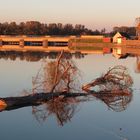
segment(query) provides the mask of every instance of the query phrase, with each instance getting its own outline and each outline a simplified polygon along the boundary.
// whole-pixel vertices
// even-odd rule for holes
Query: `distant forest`
[[[76,24],[75,26],[71,24],[53,23],[49,24],[43,23],[41,23],[37,21],[28,21],[26,22],[22,22],[18,24],[15,22],[7,23],[9,22],[1,23],[0,24],[0,34],[3,35],[62,35],[60,36],[69,35],[102,35],[111,36],[117,32],[117,31],[122,32],[124,32],[130,35],[130,36],[134,36],[136,35],[136,31],[135,27],[124,27],[126,26],[118,27],[114,27],[112,32],[108,33],[106,33],[106,29],[104,27],[101,31],[97,30],[94,30],[94,31],[85,27],[85,26],[80,24]]]
[[[113,32],[110,34],[113,34],[117,32],[122,32],[128,34],[130,36],[136,36],[136,27],[132,27],[122,26],[120,27],[115,27],[113,28]]]
[[[100,31],[96,30],[94,31],[85,27],[84,25],[78,24],[77,23],[74,27],[72,24],[67,24],[63,25],[62,23],[55,23],[47,24],[41,23],[37,21],[28,21],[26,22],[22,22],[18,24],[15,22],[7,23],[9,22],[1,23],[0,24],[0,34],[3,35],[85,35],[99,35],[105,33],[105,29],[104,29]]]

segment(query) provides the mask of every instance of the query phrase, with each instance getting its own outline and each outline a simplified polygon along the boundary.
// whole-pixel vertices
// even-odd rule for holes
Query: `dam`
[[[70,37],[60,37],[40,36],[42,37],[38,36],[0,36],[0,51],[41,51],[62,50],[62,49],[64,50],[68,50],[68,47],[70,43],[69,44],[69,40],[73,38],[74,37],[68,36]]]
[[[120,39],[119,37],[119,42],[115,43],[111,42],[112,41],[107,39],[103,36],[93,36],[95,35],[89,36],[23,36],[11,36],[5,35],[7,36],[1,35],[0,36],[0,51],[10,51],[29,52],[55,52],[64,50],[65,51],[75,53],[75,52],[88,53],[92,53],[96,52],[101,53],[112,53],[116,58],[120,58],[124,57],[128,54],[135,54],[140,55],[140,40],[122,40],[120,44]]]

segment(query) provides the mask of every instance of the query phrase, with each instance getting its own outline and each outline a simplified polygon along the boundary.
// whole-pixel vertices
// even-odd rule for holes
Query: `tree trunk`
[[[0,101],[0,108],[1,112],[3,110],[9,110],[16,109],[27,106],[34,106],[42,104],[44,102],[46,102],[55,98],[60,97],[66,98],[75,97],[86,96],[90,94],[84,93],[65,93],[61,92],[63,93],[39,93],[28,95],[29,96],[13,97],[1,98]]]

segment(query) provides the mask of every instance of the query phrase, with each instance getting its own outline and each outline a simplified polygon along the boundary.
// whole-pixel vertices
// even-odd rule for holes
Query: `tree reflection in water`
[[[56,98],[56,99],[49,101],[46,103],[38,107],[35,107],[34,105],[32,112],[35,116],[35,117],[40,123],[45,121],[49,116],[54,115],[56,117],[58,124],[62,126],[66,123],[71,120],[71,119],[74,115],[77,109],[77,103],[74,101],[77,101],[73,98],[66,99],[62,98]]]
[[[57,52],[42,52],[36,51],[38,52],[32,51],[22,52],[18,51],[20,52],[16,51],[1,51],[0,54],[0,59],[4,59],[6,60],[11,59],[9,60],[15,61],[16,59],[20,59],[22,61],[27,60],[25,61],[34,62],[39,61],[43,59],[43,58],[56,59],[59,53]],[[65,52],[64,55],[66,55],[67,59],[71,59],[73,57],[77,58],[75,59],[80,59],[85,58],[83,57],[87,54],[82,54],[81,52],[77,52],[72,54],[69,52]]]
[[[130,102],[131,102],[132,98],[132,94],[131,92],[129,93],[121,92],[119,93],[113,93],[115,94],[109,93],[103,93],[93,94],[93,96],[100,100],[108,106],[108,108],[114,110],[112,111],[120,112],[126,110],[127,107]]]
[[[52,97],[53,98],[51,100],[44,103],[40,106],[33,106],[33,108],[32,112],[36,119],[40,122],[42,122],[46,120],[49,116],[54,115],[57,119],[58,124],[62,126],[66,123],[71,120],[77,110],[79,103],[85,102],[86,101],[90,101],[94,99],[97,99],[101,101],[107,105],[109,109],[111,109],[114,111],[119,112],[125,110],[132,99],[132,91],[131,87],[133,83],[133,81],[126,68],[127,67],[121,66],[116,66],[108,70],[109,71],[100,77],[87,84],[82,86],[81,91],[79,87],[81,86],[79,80],[80,76],[78,68],[77,68],[75,63],[70,59],[66,59],[66,55],[65,57],[62,52],[55,61],[46,62],[44,67],[43,68],[43,74],[38,73],[36,77],[33,80],[33,88],[34,86],[33,94],[40,92],[40,90],[47,93],[52,93],[52,96],[53,96],[53,93],[59,92],[64,93],[63,95],[56,97]],[[83,97],[73,96],[64,96],[74,92],[83,93]]]

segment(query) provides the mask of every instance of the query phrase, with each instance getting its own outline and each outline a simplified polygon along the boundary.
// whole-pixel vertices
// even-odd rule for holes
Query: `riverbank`
[[[92,53],[96,52],[97,53],[113,53],[115,57],[116,56],[119,56],[119,59],[121,56],[125,56],[125,54],[140,54],[140,40],[121,40],[121,42],[119,37],[119,42],[113,43],[111,39],[112,38],[106,38],[103,36],[79,36],[81,37],[71,36],[62,37],[50,36],[37,37],[25,36],[0,36],[0,51],[6,52],[8,51],[27,52],[59,52],[63,50],[66,52],[77,52],[84,53],[82,52]]]

